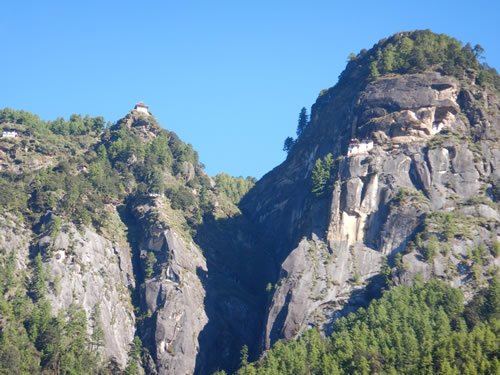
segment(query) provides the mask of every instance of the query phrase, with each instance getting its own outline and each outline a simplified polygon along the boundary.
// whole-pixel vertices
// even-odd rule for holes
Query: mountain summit
[[[485,261],[480,265],[467,258],[467,253],[481,244],[486,249],[496,247],[497,225],[486,224],[489,220],[498,221],[496,192],[499,178],[498,147],[500,104],[497,86],[498,76],[494,70],[478,63],[476,58],[481,48],[462,47],[455,39],[425,31],[397,34],[352,57],[337,85],[321,93],[312,109],[310,122],[291,150],[285,162],[262,178],[242,201],[241,208],[258,225],[274,255],[276,289],[270,302],[265,325],[264,348],[268,348],[278,339],[295,337],[308,327],[315,326],[328,333],[335,319],[365,304],[378,293],[385,281],[380,275],[387,263],[391,269],[391,285],[410,282],[420,272],[425,279],[442,278],[463,289],[469,299],[488,277],[490,267],[498,267],[498,259],[488,251],[484,252]]]

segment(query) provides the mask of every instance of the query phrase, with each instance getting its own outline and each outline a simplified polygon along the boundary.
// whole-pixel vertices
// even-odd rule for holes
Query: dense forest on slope
[[[496,275],[488,287],[464,308],[462,294],[459,289],[452,288],[440,281],[432,281],[425,284],[418,278],[413,286],[401,286],[385,293],[383,297],[374,301],[367,307],[336,321],[331,336],[325,338],[315,328],[305,331],[298,340],[286,343],[278,342],[265,354],[263,359],[255,363],[249,364],[243,350],[242,368],[237,371],[237,375],[257,375],[356,374],[365,375],[377,373],[394,374],[498,374],[500,370],[500,351],[498,339],[500,331],[500,282]]]
[[[238,204],[241,199],[253,186],[257,180],[253,177],[249,177],[245,178],[241,177],[234,177],[229,175],[225,173],[220,173],[222,174],[218,174],[213,178],[216,182],[218,189],[231,200],[234,204]]]
[[[346,79],[357,77],[361,82],[366,79],[375,80],[384,75],[422,73],[429,70],[438,71],[446,75],[462,79],[466,73],[475,72],[478,84],[483,85],[490,85],[500,92],[500,77],[495,69],[487,64],[478,60],[483,58],[484,49],[479,45],[473,47],[468,43],[464,45],[455,39],[445,34],[436,34],[427,29],[411,32],[401,32],[380,41],[369,50],[364,49],[356,56],[353,52],[349,57],[349,62],[339,78],[339,85],[347,84]]]
[[[199,222],[204,212],[209,209],[206,196],[210,183],[208,177],[203,174],[198,164],[198,156],[191,146],[180,141],[176,134],[160,128],[153,117],[145,118],[130,115],[117,124],[105,128],[102,117],[92,118],[73,115],[67,123],[62,118],[52,122],[44,122],[29,113],[6,109],[0,112],[0,120],[23,135],[22,140],[12,140],[4,146],[10,157],[16,159],[17,171],[9,168],[2,170],[2,183],[1,209],[10,212],[19,212],[32,223],[36,222],[40,215],[49,209],[66,216],[74,222],[103,226],[106,221],[101,202],[118,203],[129,195],[158,193],[167,195],[175,208],[184,210],[192,222]],[[194,196],[173,178],[166,184],[163,173],[178,176],[178,180],[188,180],[188,187],[198,189],[200,193],[200,204],[195,205]],[[49,165],[40,165],[30,169],[33,158],[40,163],[45,159]],[[129,125],[134,120],[134,127]]]

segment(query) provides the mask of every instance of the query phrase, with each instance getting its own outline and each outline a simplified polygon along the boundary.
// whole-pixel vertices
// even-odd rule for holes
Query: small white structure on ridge
[[[142,101],[138,103],[135,106],[134,110],[135,110],[139,112],[144,113],[148,115],[149,115],[148,107],[149,106],[145,105]]]
[[[17,137],[17,131],[13,130],[3,130],[2,133],[2,137],[9,138],[13,138]]]
[[[348,148],[347,156],[349,157],[350,156],[363,153],[366,153],[373,148],[374,145],[372,140],[365,139],[361,140],[361,141],[355,138],[354,138],[350,140],[350,142]]]

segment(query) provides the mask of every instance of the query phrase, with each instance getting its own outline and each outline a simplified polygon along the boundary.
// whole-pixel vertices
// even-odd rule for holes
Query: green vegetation
[[[154,118],[129,114],[117,124],[103,129],[104,121],[100,118],[92,118],[73,115],[68,122],[61,119],[46,123],[28,112],[6,109],[0,112],[0,120],[12,125],[20,131],[21,136],[14,141],[4,141],[11,150],[12,159],[9,163],[21,165],[22,173],[7,171],[0,172],[0,211],[16,213],[32,225],[36,224],[42,215],[51,210],[61,217],[82,225],[92,225],[106,233],[105,227],[108,223],[109,213],[105,209],[107,204],[120,205],[130,196],[160,195],[165,194],[174,209],[183,210],[187,220],[198,224],[204,214],[213,210],[210,196],[214,194],[209,179],[201,170],[197,154],[190,145],[182,142],[175,133],[161,129]],[[47,162],[38,169],[24,168],[24,164],[43,155],[47,155]],[[51,229],[53,240],[57,235],[61,224],[56,222]],[[168,174],[176,177],[166,183]],[[47,146],[40,151],[38,144]],[[193,191],[200,192],[197,200]]]
[[[218,192],[224,194],[233,204],[238,204],[245,194],[254,186],[258,179],[249,176],[245,178],[241,177],[234,177],[229,175],[225,173],[222,173],[215,176],[214,179],[216,183],[216,187]]]
[[[338,158],[337,161],[334,160],[331,153],[329,153],[322,159],[318,159],[315,161],[315,165],[312,171],[311,179],[312,187],[311,191],[316,197],[320,197],[324,195],[332,186],[334,180],[340,167],[340,163],[343,158]]]
[[[400,207],[409,202],[416,204],[423,204],[430,205],[429,201],[422,191],[413,189],[409,189],[400,187],[394,197],[390,202],[390,207],[392,208],[396,207]]]
[[[308,117],[307,111],[305,107],[303,107],[300,112],[299,115],[297,130],[296,129],[297,138],[300,138],[304,131],[308,125],[309,122]]]
[[[83,117],[79,114],[73,114],[67,122],[62,118],[58,118],[54,121],[44,121],[40,120],[39,116],[25,111],[16,111],[6,107],[4,110],[0,110],[0,124],[8,125],[13,129],[19,130],[25,132],[29,135],[33,134],[39,136],[53,134],[65,136],[70,135],[82,135],[91,133],[100,134],[104,129],[105,123],[103,117],[98,117],[92,118],[88,115]]]
[[[129,361],[127,367],[125,371],[125,375],[135,375],[139,373],[140,363],[141,363],[142,345],[140,338],[136,336],[130,346],[130,349],[128,353],[129,357]]]
[[[430,70],[436,70],[448,75],[461,79],[469,72],[475,72],[477,76],[476,80],[478,85],[490,85],[500,92],[500,77],[495,69],[490,67],[485,63],[481,64],[478,60],[482,58],[484,50],[479,44],[472,48],[470,44],[463,46],[461,42],[444,34],[436,34],[428,30],[419,30],[412,32],[401,32],[381,41],[368,51],[363,49],[358,55],[351,54],[346,68],[339,78],[339,85],[347,84],[353,77],[364,78],[368,80],[376,80],[385,75],[392,74],[420,73]]]
[[[438,211],[434,211],[431,213],[427,214],[424,220],[424,224],[427,232],[440,233],[445,241],[450,241],[456,237],[463,238],[470,238],[470,231],[472,226],[476,224],[471,218],[467,217],[459,210],[455,210],[450,212]]]
[[[307,114],[307,110],[304,106],[300,111],[299,115],[297,129],[296,128],[297,139],[293,140],[295,139],[292,137],[287,137],[284,142],[283,151],[289,153],[300,138],[309,124],[309,115]]]
[[[432,263],[432,261],[436,255],[437,255],[438,251],[439,242],[437,236],[433,234],[430,234],[427,242],[423,250],[423,252],[424,260],[428,263]]]
[[[34,260],[34,266],[33,271],[34,275],[32,283],[32,293],[36,302],[41,299],[46,295],[47,289],[47,284],[46,286],[47,277],[44,265],[42,259],[41,255],[42,254],[38,253]]]
[[[146,261],[145,276],[146,278],[150,278],[152,275],[154,271],[154,269],[153,268],[157,260],[153,252],[148,252],[147,256],[146,257]]]
[[[210,178],[202,171],[197,154],[190,145],[181,141],[175,133],[161,129],[153,117],[131,113],[117,123],[104,128],[103,118],[92,118],[75,115],[68,121],[61,119],[48,123],[27,112],[6,109],[0,112],[0,121],[5,128],[18,130],[18,137],[0,140],[2,169],[0,173],[0,215],[8,227],[10,221],[15,221],[14,230],[20,229],[22,224],[34,232],[33,245],[34,249],[38,239],[48,235],[52,242],[45,253],[36,255],[24,272],[16,270],[15,251],[0,250],[0,374],[22,373],[93,374],[121,373],[118,364],[112,358],[108,364],[101,358],[104,341],[98,305],[89,317],[75,306],[54,316],[46,296],[49,289],[59,294],[61,287],[58,277],[52,280],[44,266],[42,255],[48,258],[61,232],[68,233],[67,223],[75,223],[79,230],[89,227],[110,239],[128,247],[127,229],[120,214],[127,215],[136,207],[143,207],[148,214],[143,217],[150,223],[166,223],[180,235],[192,241],[196,226],[202,223],[205,216],[215,215],[214,200],[219,193],[211,184]],[[242,181],[232,180],[223,185],[232,199],[239,199],[255,184],[255,179],[248,178]],[[157,262],[169,261],[150,252],[141,259],[145,278],[151,278],[162,269]],[[142,345],[137,337],[131,348],[126,374],[137,374],[140,367]],[[237,210],[228,199],[216,209],[221,217],[227,208]],[[73,248],[70,242],[66,254],[72,256]]]
[[[439,281],[432,281],[426,284],[417,279],[413,287],[401,286],[387,293],[380,299],[372,302],[367,309],[361,309],[335,322],[332,335],[327,338],[322,337],[316,328],[308,330],[297,340],[284,343],[279,340],[260,362],[248,364],[242,361],[242,367],[236,374],[245,375],[278,374],[282,375],[321,374],[469,374],[498,374],[500,370],[499,338],[500,332],[500,294],[499,279],[495,277],[486,291],[476,300],[464,309],[462,293],[458,289],[452,288]]]
[[[0,309],[0,315],[2,319],[2,326],[0,332],[0,374],[46,374],[50,373],[65,374],[85,374],[108,373],[104,370],[108,364],[101,359],[100,351],[103,345],[102,332],[98,318],[99,311],[91,318],[94,322],[92,335],[87,333],[87,318],[84,311],[72,304],[67,310],[61,310],[57,315],[53,314],[49,301],[45,298],[47,291],[47,276],[40,253],[34,258],[33,273],[31,277],[31,283],[28,287],[23,281],[27,275],[20,271],[15,272],[14,259],[14,252],[0,260],[0,275],[5,276],[1,278]]]
[[[293,137],[288,136],[285,140],[284,142],[283,151],[289,153],[295,144],[295,139],[294,141]]]

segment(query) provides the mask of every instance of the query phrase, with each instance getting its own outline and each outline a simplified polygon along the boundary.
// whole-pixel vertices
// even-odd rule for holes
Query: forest
[[[369,306],[336,321],[329,336],[325,338],[316,328],[307,329],[298,340],[285,343],[278,341],[257,363],[248,363],[246,349],[242,349],[241,368],[237,371],[237,375],[294,375],[319,374],[324,375],[357,374],[361,375],[378,374],[424,374],[449,375],[498,374],[500,370],[499,334],[500,329],[500,281],[496,275],[487,288],[464,307],[462,291],[437,280],[425,283],[418,276],[413,286],[401,286],[385,292],[382,298],[372,301]]]

